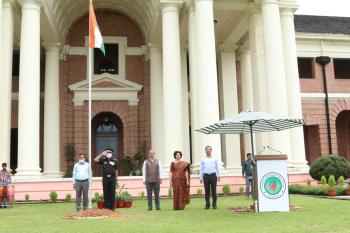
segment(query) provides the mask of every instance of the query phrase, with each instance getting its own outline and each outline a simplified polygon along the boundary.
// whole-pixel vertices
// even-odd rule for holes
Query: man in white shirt
[[[213,209],[217,209],[217,197],[216,190],[217,182],[220,182],[220,166],[219,162],[217,158],[212,157],[212,150],[211,146],[206,146],[205,148],[206,156],[201,160],[200,165],[200,184],[201,182],[202,184],[204,180],[205,196],[205,200],[206,202],[205,209],[209,209],[210,207],[210,190],[212,194],[213,201],[212,205]]]
[[[85,161],[86,157],[84,154],[80,154],[79,157],[79,162],[77,162],[74,166],[72,176],[73,183],[73,187],[76,191],[76,210],[80,212],[81,206],[81,196],[83,193],[83,208],[85,211],[88,207],[88,200],[89,180],[91,172],[89,164]]]
[[[156,210],[160,210],[160,204],[159,197],[160,185],[162,182],[162,167],[161,162],[157,159],[155,157],[155,151],[152,149],[150,149],[148,155],[148,159],[144,161],[142,170],[143,174],[143,182],[146,186],[148,202],[148,211],[152,210],[152,194],[154,191]]]

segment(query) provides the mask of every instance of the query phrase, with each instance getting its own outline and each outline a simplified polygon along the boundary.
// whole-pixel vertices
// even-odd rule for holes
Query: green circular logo
[[[281,197],[285,192],[286,188],[286,183],[284,179],[280,174],[273,172],[264,175],[261,180],[260,185],[260,189],[264,196],[270,199],[277,199]]]

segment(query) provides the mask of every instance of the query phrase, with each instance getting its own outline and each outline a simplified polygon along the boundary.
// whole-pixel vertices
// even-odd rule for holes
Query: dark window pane
[[[338,79],[350,79],[350,59],[333,59],[334,70],[335,78]]]
[[[298,58],[298,64],[299,78],[311,79],[313,78],[312,65],[312,58]]]
[[[104,73],[117,74],[119,73],[118,66],[118,44],[105,44],[105,57],[103,54],[100,50],[101,49],[94,49],[94,74],[100,74]]]

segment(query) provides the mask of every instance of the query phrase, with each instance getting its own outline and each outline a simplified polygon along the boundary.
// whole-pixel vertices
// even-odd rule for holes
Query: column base
[[[16,170],[17,173],[14,175],[17,177],[39,177],[43,175],[43,173],[42,173],[40,168],[34,169],[28,169],[22,168],[24,169],[18,168]]]
[[[307,161],[298,161],[294,160],[296,161],[291,160],[293,161],[288,161],[287,168],[288,166],[288,171],[291,172],[305,173],[309,173],[309,169],[310,169],[309,165],[307,165]]]
[[[221,171],[222,174],[226,174],[239,175],[242,173],[242,167],[240,166],[229,166],[231,167],[227,167]]]
[[[199,175],[199,164],[192,164],[191,167],[191,174],[195,175]]]
[[[46,177],[51,178],[61,178],[65,175],[64,174],[63,172],[44,172],[44,174],[42,174]]]

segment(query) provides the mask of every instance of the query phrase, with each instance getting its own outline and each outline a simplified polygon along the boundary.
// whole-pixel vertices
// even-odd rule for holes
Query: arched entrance
[[[123,155],[123,125],[121,120],[118,116],[113,113],[109,112],[102,112],[95,116],[92,121],[92,151],[94,155],[93,157],[97,155],[102,152],[106,148],[111,148],[114,150],[113,157],[119,160],[121,159],[120,155]],[[92,163],[92,172],[94,177],[98,176],[102,176],[102,171],[100,166],[96,163]]]
[[[343,111],[339,113],[336,119],[336,126],[337,138],[338,154],[348,160],[350,160],[350,112],[348,109],[347,111]]]

